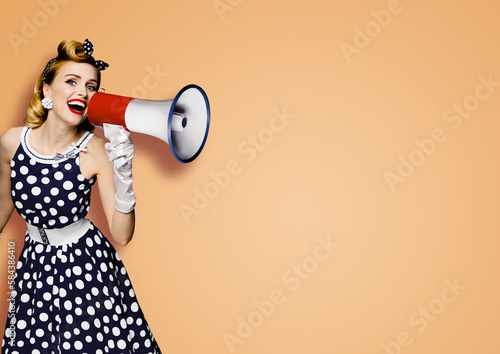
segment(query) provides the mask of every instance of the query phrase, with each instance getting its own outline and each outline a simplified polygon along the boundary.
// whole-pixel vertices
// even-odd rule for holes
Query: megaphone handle
[[[103,125],[104,133],[105,137],[110,141],[105,144],[106,152],[115,169],[123,166],[129,162],[129,160],[131,161],[134,155],[134,146],[132,141],[130,137],[130,132],[123,127],[122,126],[105,123]]]

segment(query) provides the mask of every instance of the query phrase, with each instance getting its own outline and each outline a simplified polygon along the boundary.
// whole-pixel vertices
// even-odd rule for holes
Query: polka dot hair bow
[[[85,51],[86,54],[90,56],[91,56],[94,50],[94,47],[92,43],[87,39],[86,38],[83,44]],[[101,60],[95,60],[97,69],[101,71],[107,69],[109,66],[110,65]]]
[[[87,55],[91,56],[93,52],[94,48],[92,43],[87,39],[86,38],[83,44],[85,52]],[[96,68],[100,71],[107,69],[110,65],[105,62],[100,60],[95,60],[96,66]],[[43,73],[43,77],[42,84],[45,84],[46,80],[46,76],[49,69],[51,65],[54,61],[58,59],[57,57],[52,59],[48,62],[48,63]]]

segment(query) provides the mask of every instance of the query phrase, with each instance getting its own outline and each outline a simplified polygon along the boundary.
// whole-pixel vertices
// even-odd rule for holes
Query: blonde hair
[[[48,68],[44,76],[43,72],[37,79],[34,89],[34,94],[27,109],[27,114],[24,119],[24,123],[27,127],[36,128],[42,125],[46,121],[48,110],[43,107],[42,100],[44,98],[43,89],[44,84],[50,85],[56,75],[58,70],[68,62],[88,63],[96,67],[95,59],[92,56],[85,53],[85,49],[82,43],[74,40],[63,40],[58,47],[58,55],[52,61],[49,61],[45,67]],[[89,122],[87,117],[79,126],[77,129],[93,131],[93,125]],[[100,72],[98,69],[98,83],[97,90],[99,88],[101,77]]]

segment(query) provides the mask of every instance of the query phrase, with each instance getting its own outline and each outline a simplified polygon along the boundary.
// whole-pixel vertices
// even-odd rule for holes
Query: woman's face
[[[90,64],[86,63],[79,63],[70,61],[62,66],[57,72],[51,84],[44,87],[44,96],[53,100],[53,108],[49,111],[47,119],[52,117],[62,120],[70,125],[76,126],[85,121],[88,103],[93,94],[97,91],[98,85],[98,74],[97,69]]]

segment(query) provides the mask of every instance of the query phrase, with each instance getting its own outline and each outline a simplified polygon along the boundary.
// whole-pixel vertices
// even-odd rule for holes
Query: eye
[[[74,80],[70,79],[69,79],[66,81],[65,82],[71,85],[75,85],[76,83]]]
[[[87,89],[91,91],[95,91],[96,89],[96,87],[91,85],[87,86]]]

